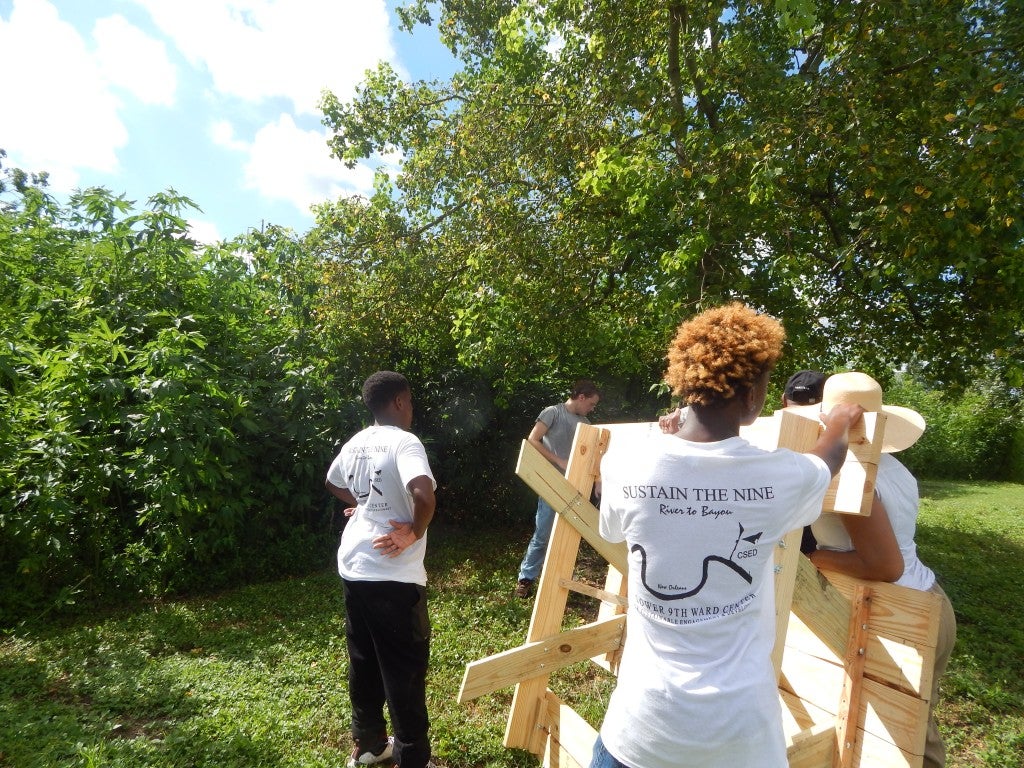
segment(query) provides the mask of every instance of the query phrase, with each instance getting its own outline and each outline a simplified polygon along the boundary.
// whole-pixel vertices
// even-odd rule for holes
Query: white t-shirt
[[[426,585],[426,573],[423,562],[427,538],[426,534],[395,558],[386,557],[372,547],[372,540],[392,530],[389,520],[412,523],[413,519],[413,501],[406,485],[416,477],[425,476],[436,486],[422,443],[416,436],[397,427],[374,425],[359,432],[344,445],[328,469],[327,480],[337,487],[347,488],[358,501],[355,513],[348,519],[343,531],[338,552],[338,569],[342,578],[353,581],[394,581]]]
[[[602,741],[614,756],[633,768],[740,768],[784,768],[787,764],[778,692],[770,655],[774,643],[773,554],[779,538],[817,518],[831,474],[822,459],[785,450],[764,451],[737,437],[714,443],[693,443],[668,434],[640,440],[613,440],[602,462],[601,535],[612,542],[625,540],[629,546],[629,588],[628,631],[617,682],[601,730]]]
[[[918,558],[915,539],[919,504],[918,484],[912,473],[892,455],[883,453],[880,459],[876,482],[876,492],[885,508],[904,561],[904,572],[894,584],[924,591],[931,589],[936,579],[934,572]],[[820,548],[841,551],[851,551],[854,547],[839,514],[825,512],[811,527]]]

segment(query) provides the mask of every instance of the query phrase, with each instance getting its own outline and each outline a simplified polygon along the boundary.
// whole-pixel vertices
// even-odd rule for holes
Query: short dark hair
[[[570,399],[574,399],[580,396],[591,397],[596,395],[600,395],[600,391],[593,381],[586,379],[580,379],[575,382],[570,395]]]
[[[398,395],[410,390],[409,382],[402,374],[391,371],[377,371],[367,378],[362,387],[362,399],[367,408],[375,415],[386,408]]]

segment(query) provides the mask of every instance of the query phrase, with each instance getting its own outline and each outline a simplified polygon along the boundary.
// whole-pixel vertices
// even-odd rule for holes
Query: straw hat
[[[910,447],[918,440],[925,430],[925,422],[922,416],[912,409],[898,406],[884,405],[882,389],[878,382],[869,375],[859,372],[846,372],[832,375],[825,381],[821,405],[795,406],[785,409],[803,416],[817,419],[819,414],[829,412],[835,405],[851,403],[857,404],[869,412],[881,412],[887,414],[882,451],[888,453],[900,451]]]

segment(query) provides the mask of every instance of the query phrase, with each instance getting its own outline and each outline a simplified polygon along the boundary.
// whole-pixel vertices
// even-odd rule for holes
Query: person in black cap
[[[783,408],[795,405],[811,405],[820,403],[822,399],[824,384],[827,377],[820,372],[811,370],[802,370],[793,374],[786,382],[783,397]]]

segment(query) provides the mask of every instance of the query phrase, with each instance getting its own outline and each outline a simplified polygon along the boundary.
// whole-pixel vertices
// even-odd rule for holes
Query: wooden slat
[[[928,719],[928,704],[917,697],[866,678],[862,682],[862,697],[858,710],[859,731],[866,732],[875,738],[890,742],[902,752],[922,754]],[[807,712],[814,714],[813,721],[821,721],[821,712],[833,719],[837,714],[839,698],[843,683],[844,670],[841,666],[807,655],[789,645],[784,657],[780,691],[794,695]]]
[[[860,421],[850,429],[847,458],[840,472],[835,476],[826,494],[822,510],[847,514],[862,515],[870,514],[883,441],[886,417],[885,413],[865,413]]]
[[[830,723],[815,725],[795,735],[791,743],[787,744],[787,758],[789,768],[825,768],[831,765],[835,749],[836,736],[834,726]]]
[[[934,648],[937,644],[941,599],[937,594],[922,591],[883,582],[870,582],[874,593],[874,606],[871,621],[873,630],[879,634],[924,648]],[[823,571],[824,576],[839,592],[848,597],[852,595],[860,580],[832,571]]]
[[[824,577],[806,557],[799,557],[798,562],[795,590],[792,606],[793,613],[838,657],[842,657],[846,649],[846,637],[851,606],[849,597],[842,594]]]
[[[802,529],[795,529],[787,534],[779,542],[774,555],[775,624],[776,628],[775,639],[772,654],[772,660],[777,680],[780,673],[782,660],[796,582],[796,571],[801,554],[799,549],[802,536]]]
[[[621,612],[628,606],[628,600],[625,596],[613,593],[606,590],[597,588],[583,582],[567,579],[560,580],[560,585],[567,590],[593,598],[601,602],[602,607],[606,605],[613,608],[622,609]]]
[[[878,738],[868,733],[864,733],[862,738],[858,738],[855,748],[854,764],[863,768],[922,768],[923,755],[910,753],[902,750],[887,741]]]
[[[562,702],[553,692],[547,690],[546,701],[547,710],[546,714],[548,737],[544,752],[543,765],[547,768],[586,768],[591,762],[593,747],[598,732],[570,707]]]
[[[850,768],[854,758],[854,747],[857,726],[860,719],[860,707],[871,600],[871,588],[861,583],[856,589],[852,601],[852,610],[850,618],[846,654],[844,660],[844,671],[836,722],[836,751],[833,762],[833,768]]]
[[[628,570],[627,559],[628,555],[625,543],[610,544],[599,535],[599,512],[589,501],[590,489],[584,494],[576,488],[532,445],[523,441],[515,473],[532,489],[548,502],[557,513],[569,520],[580,535],[611,565],[624,573]],[[578,425],[585,430],[581,433],[584,438],[594,435],[589,431],[596,428]],[[590,478],[591,486],[594,478]]]
[[[918,697],[929,698],[933,671],[933,663],[926,663],[926,659],[934,659],[934,651],[880,636],[869,626],[865,676]],[[836,664],[840,664],[840,657],[828,649],[822,641],[810,631],[796,615],[791,615],[786,642],[787,654],[790,649],[821,658]]]
[[[458,699],[460,704],[478,697],[541,675],[546,676],[564,667],[620,648],[625,624],[625,616],[613,616],[607,619],[571,629],[541,641],[537,641],[478,660],[467,665]]]
[[[588,501],[594,482],[599,475],[601,457],[608,444],[609,431],[578,423],[565,478],[525,440],[516,471],[557,511],[537,591],[526,642],[534,642],[560,633],[568,595],[560,581],[572,578],[581,539],[580,525],[594,548],[612,563],[619,562],[625,571],[626,551],[624,543],[617,550],[599,537],[596,510]],[[537,727],[543,709],[547,675],[532,678],[516,685],[504,739],[505,746],[526,749],[539,756],[544,753],[544,730]],[[536,488],[527,477],[537,483]]]
[[[628,608],[628,581],[625,575],[615,567],[609,565],[605,581],[605,592],[616,595],[617,599],[613,601],[603,601],[600,605],[598,611],[598,619],[607,618],[614,615],[622,615],[626,613]],[[614,675],[618,674],[618,667],[625,642],[625,631],[622,646],[618,649],[593,660],[596,664]]]

